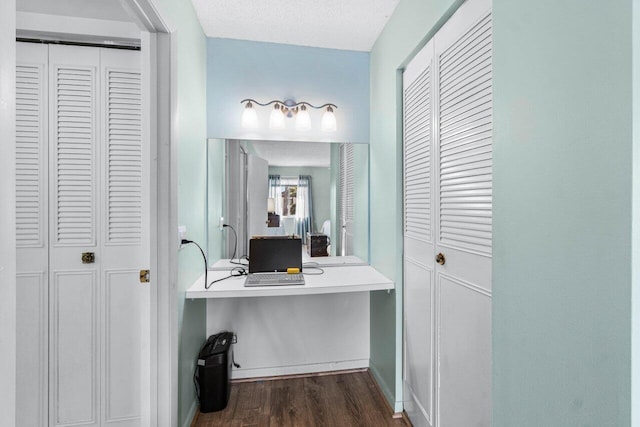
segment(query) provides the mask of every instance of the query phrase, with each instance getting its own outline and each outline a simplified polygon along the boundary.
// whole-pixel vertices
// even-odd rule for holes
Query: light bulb
[[[280,105],[276,103],[271,113],[269,123],[269,127],[272,129],[285,129],[285,118],[282,110]]]
[[[328,106],[322,117],[321,122],[321,128],[323,131],[332,132],[336,131],[337,127],[335,115],[333,111],[332,107]]]
[[[242,115],[242,128],[252,129],[258,127],[258,121],[257,114],[251,102],[248,102],[246,105]]]
[[[297,113],[296,120],[296,129],[305,131],[311,129],[311,122],[310,117],[305,105],[302,105],[299,112]]]

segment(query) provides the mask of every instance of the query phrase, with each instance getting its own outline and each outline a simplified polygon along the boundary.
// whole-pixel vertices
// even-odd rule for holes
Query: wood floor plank
[[[323,377],[325,393],[328,403],[329,412],[332,414],[333,418],[331,425],[362,426],[360,422],[362,414],[358,414],[357,401],[360,396],[350,396],[345,393],[345,381],[349,381],[352,377],[351,375],[344,375],[340,374],[331,376]],[[356,376],[360,374],[353,374]]]
[[[239,387],[232,386],[230,392],[230,396],[228,404],[225,410],[208,413],[200,413],[195,424],[191,427],[210,427],[231,425],[233,414],[235,411],[235,407],[238,402]]]
[[[373,381],[371,377],[368,373],[364,372],[357,375],[353,375],[350,380],[343,383],[345,390],[345,395],[354,399],[353,406],[355,411],[361,415],[362,425],[369,426],[406,426],[405,422],[401,419],[393,419],[390,413],[390,410]],[[357,398],[352,397],[357,396]]]
[[[393,419],[387,405],[368,372],[355,372],[344,374],[337,374],[237,383],[232,384],[230,401],[227,407],[222,411],[199,415],[192,427],[216,427],[220,426],[243,427],[381,427],[389,426],[393,427],[410,425],[401,419]]]
[[[272,381],[270,419],[270,426],[295,427],[308,427],[314,426],[312,422],[306,407],[304,384],[304,378],[295,378],[293,379]]]
[[[269,424],[270,393],[271,387],[269,383],[261,380],[255,383],[245,383],[237,384],[239,387],[238,401],[234,411],[231,426],[236,427],[247,426],[264,426]]]
[[[322,426],[331,425],[331,412],[329,409],[328,398],[326,395],[326,390],[322,382],[321,377],[310,377],[308,378],[304,378],[304,393],[307,413],[309,413],[314,426]]]
[[[367,387],[362,387],[363,383],[361,379],[362,375],[351,375],[348,381],[343,380],[338,383],[344,399],[348,414],[353,422],[349,425],[359,426],[381,425],[380,423],[376,424],[371,424],[372,418],[379,418],[379,411],[375,411],[375,401],[370,394],[364,393],[370,393]],[[371,416],[373,411],[377,412],[373,417]]]

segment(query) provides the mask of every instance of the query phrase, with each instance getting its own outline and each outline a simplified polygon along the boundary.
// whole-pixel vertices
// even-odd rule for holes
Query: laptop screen
[[[250,239],[249,252],[249,273],[272,272],[286,272],[288,268],[299,268],[302,272],[302,246],[301,239],[287,236],[269,236],[267,237],[255,237]]]

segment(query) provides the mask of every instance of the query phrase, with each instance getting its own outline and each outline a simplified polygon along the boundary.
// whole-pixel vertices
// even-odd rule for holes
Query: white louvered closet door
[[[148,148],[142,135],[139,52],[106,49],[17,43],[16,90],[16,173],[18,352],[17,374],[20,379],[16,391],[18,426],[76,425],[99,425],[132,426],[149,425],[150,287],[139,283],[139,269],[149,265],[149,217]],[[83,265],[81,257],[82,252],[94,252],[96,262]]]
[[[491,0],[472,0],[463,4],[438,33],[434,43],[436,67],[436,141],[435,147],[436,207],[436,253],[444,254],[444,264],[436,267],[437,311],[437,383],[438,425],[442,427],[471,426],[487,427],[491,425],[491,309],[492,201],[492,30]]]
[[[491,0],[467,0],[410,63],[403,74],[404,124],[404,355],[404,406],[414,426],[447,427],[471,426],[488,427],[491,423],[491,283],[492,217],[492,73]]]
[[[102,358],[101,365],[101,425],[124,427],[147,425],[150,411],[150,382],[151,292],[149,283],[140,283],[140,269],[148,268],[150,262],[149,205],[149,146],[143,136],[143,124],[140,61],[140,52],[127,50],[101,49],[101,128],[100,167],[101,181],[99,201],[102,221],[99,228],[101,267],[100,313]]]
[[[434,426],[434,381],[435,375],[434,330],[434,264],[432,255],[434,251],[433,214],[434,207],[432,170],[433,128],[433,43],[429,42],[408,65],[403,74],[403,168],[404,228],[404,364],[403,386],[404,408],[414,426]]]
[[[16,88],[16,210],[17,278],[17,352],[16,417],[16,426],[45,426],[48,421],[48,378],[47,374],[48,354],[48,211],[47,176],[48,141],[47,126],[47,73],[48,51],[46,45],[17,43]]]
[[[98,49],[63,46],[50,46],[49,54],[50,110],[50,272],[50,358],[49,362],[50,394],[50,424],[55,426],[78,424],[99,426],[100,326],[99,322],[100,258],[91,264],[82,264],[81,257],[83,252],[98,253],[98,157],[99,116],[98,87],[100,57]]]
[[[339,214],[340,246],[340,255],[345,256],[354,254],[354,201],[355,196],[354,192],[355,186],[354,163],[354,148],[353,144],[341,144],[339,154],[339,184],[340,210]]]

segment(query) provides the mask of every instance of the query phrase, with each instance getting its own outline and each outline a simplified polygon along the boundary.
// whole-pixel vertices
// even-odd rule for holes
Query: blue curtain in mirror
[[[307,232],[312,232],[313,217],[312,212],[312,195],[311,176],[307,175],[300,175],[298,178],[298,184],[296,206],[297,204],[296,215],[296,232],[302,239],[303,244],[306,244],[306,236]]]
[[[280,175],[269,175],[268,179],[269,191],[269,198],[274,198],[277,202],[279,195],[281,182]],[[276,213],[280,214],[278,207],[278,203],[276,203]]]

